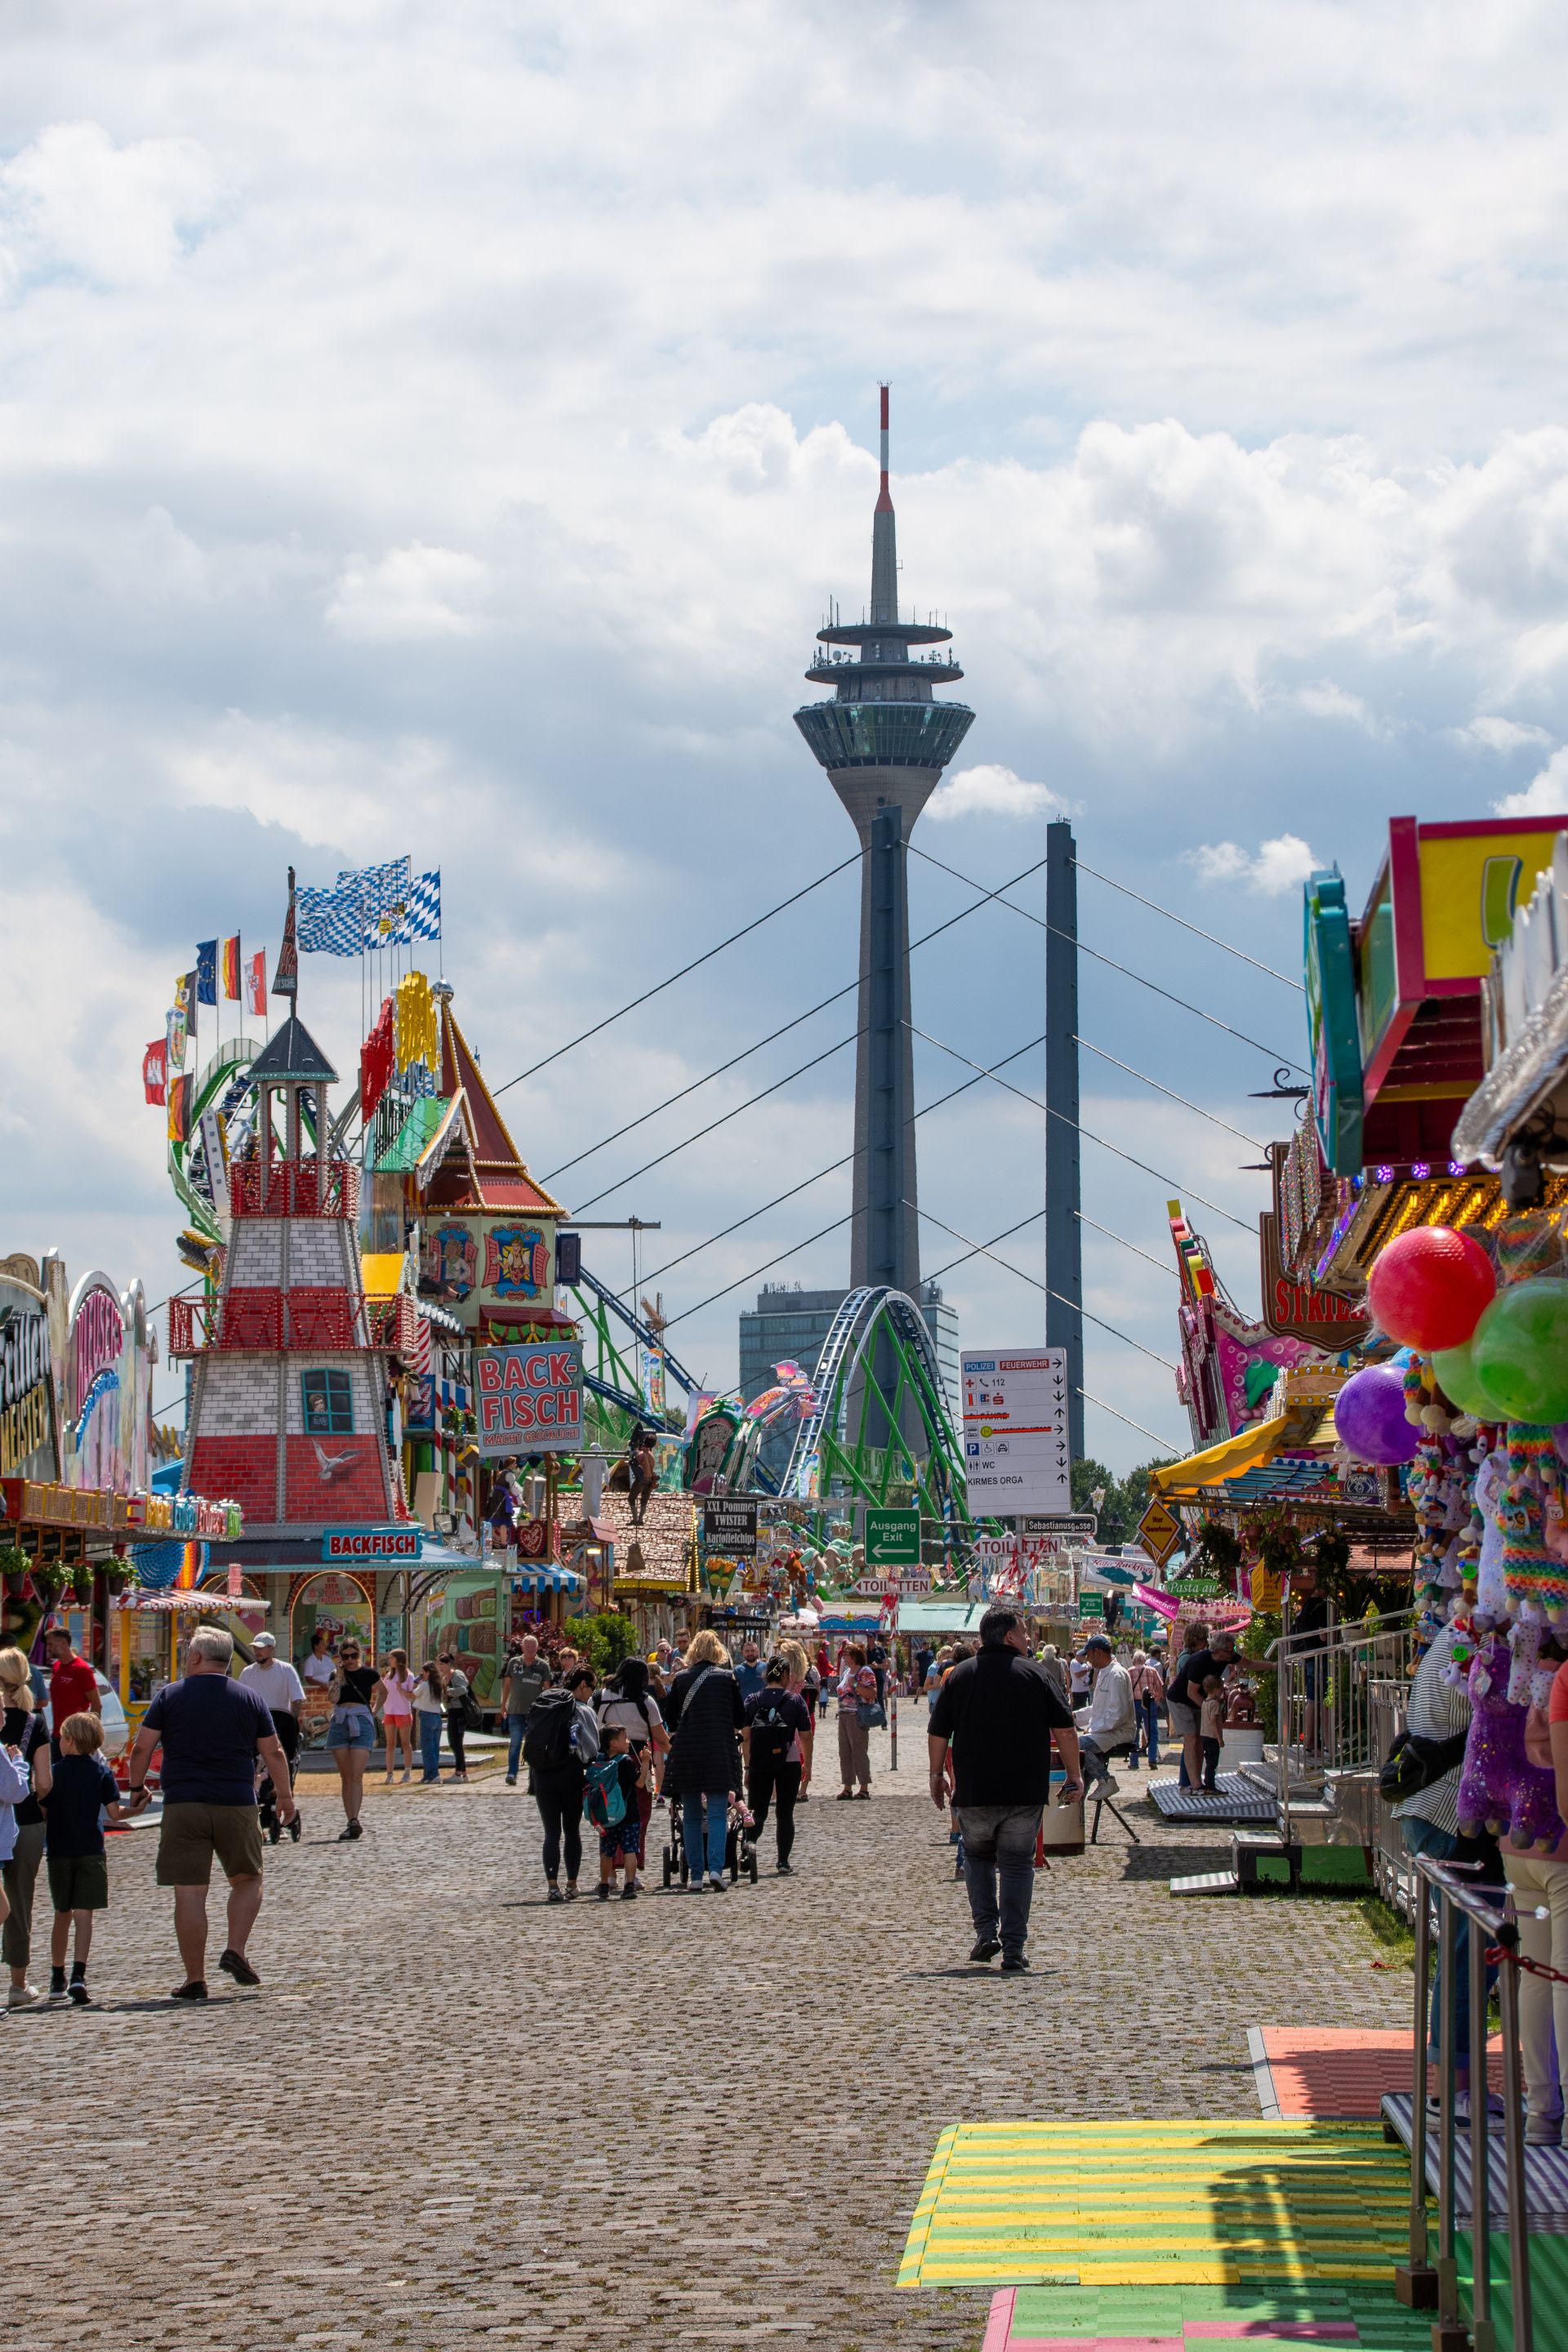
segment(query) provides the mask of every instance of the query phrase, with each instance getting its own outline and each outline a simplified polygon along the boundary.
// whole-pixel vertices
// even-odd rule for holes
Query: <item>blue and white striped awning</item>
[[[513,1591],[544,1591],[580,1593],[585,1591],[585,1579],[575,1570],[553,1562],[521,1564],[509,1573]]]

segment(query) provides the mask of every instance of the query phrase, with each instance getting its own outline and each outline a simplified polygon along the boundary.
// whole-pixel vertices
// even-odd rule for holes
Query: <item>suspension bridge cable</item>
[[[1016,885],[1015,880],[985,894],[1042,929],[1068,940],[1078,951],[1111,968],[1219,1030],[1258,1051],[1283,1066],[1303,1071],[1303,1065],[1241,1032],[1097,950],[1002,895]],[[973,889],[982,890],[984,886],[910,843],[909,851]]]
[[[915,1209],[919,1216],[934,1224],[952,1237],[964,1243],[978,1254],[984,1255],[1011,1274],[1042,1291],[1047,1296],[1074,1309],[1090,1322],[1174,1374],[1179,1368],[1124,1332],[1094,1315],[1079,1302],[998,1256],[988,1245],[973,1244],[970,1239],[927,1210],[905,1198],[903,1207]]]
[[[553,1171],[547,1172],[540,1181],[549,1183],[609,1143],[618,1139],[693,1093],[717,1076],[724,1074],[754,1053],[784,1035],[812,1018],[818,1013],[855,992],[859,984],[858,979],[847,983],[763,1038],[709,1072],[705,1076],[624,1125]],[[988,898],[999,894],[992,893],[946,920],[910,943],[910,953],[975,912],[988,901]],[[1033,875],[1046,861],[1041,859],[999,887],[1005,890]],[[525,1077],[533,1073],[526,1072],[521,1075]],[[509,1084],[521,1082],[516,1079]],[[584,1035],[595,1034],[588,1031]],[[595,1199],[601,1199],[605,1196],[602,1194]],[[543,1067],[542,1063],[534,1067]],[[562,1048],[563,1053],[570,1048]]]
[[[858,851],[703,953],[518,1075],[491,1091],[497,1096],[528,1078],[637,1008],[810,894],[858,861]]]
[[[1088,866],[1076,856],[1073,862],[1077,869],[1155,912],[1203,940],[1213,944],[1301,994],[1305,992],[1301,982],[1253,958],[1229,942],[1207,931],[1175,914],[1168,908],[1148,898]]]
[[[717,1129],[798,1077],[856,1042],[860,1033],[857,1031],[723,1114],[704,1128],[686,1137],[647,1163],[577,1205],[572,1214],[580,1216],[588,1206],[595,1205]]]
[[[757,1276],[852,1222],[852,1211],[817,1233],[786,1249],[679,1315],[668,1319],[662,1328],[667,1330],[755,1280]]]
[[[1223,1129],[1255,1149],[1266,1151],[1268,1147],[1184,1097],[1082,1038],[1075,1035],[1074,1043],[1169,1098]]]
[[[643,1277],[650,1284],[679,1265],[802,1192],[826,1176],[851,1163],[857,1154],[851,1150],[784,1192],[751,1212]],[[969,1078],[918,1110],[913,1116],[916,1119],[941,1107],[982,1082],[977,1076]],[[994,1066],[1000,1068],[1041,1044],[1044,1036],[1029,1041]]]
[[[1086,1402],[1109,1413],[1159,1445],[1173,1459],[1181,1458],[1182,1448],[1106,1402],[1080,1387],[1078,1392]]]
[[[1097,1144],[1221,1216],[1252,1236],[1256,1228],[1163,1172],[1148,1165],[1068,1118],[1067,1114],[1044,1102],[998,1076],[995,1082],[1026,1102],[1068,1125],[1087,1139]],[[986,1069],[910,1023],[911,1033],[984,1076],[994,1077],[994,1068]]]
[[[1128,1241],[1122,1236],[1099,1224],[1095,1220],[1086,1217],[1081,1211],[1074,1211],[1080,1223],[1087,1224],[1104,1236],[1119,1243],[1122,1247],[1138,1255],[1158,1270],[1179,1282],[1181,1278],[1174,1267],[1154,1257],[1151,1254]]]
[[[1076,1391],[1086,1402],[1110,1414],[1151,1440],[1173,1455],[1179,1455],[1181,1449],[1169,1441],[1094,1395],[1080,1386]],[[973,1256],[982,1254],[982,1245],[975,1245],[921,1279],[933,1282],[968,1263]],[[1039,1220],[1046,1213],[1043,1208],[992,1238],[992,1244],[984,1245],[989,1247]]]

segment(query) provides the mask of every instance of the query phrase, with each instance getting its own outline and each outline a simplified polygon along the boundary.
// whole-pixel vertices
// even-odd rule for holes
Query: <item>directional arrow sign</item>
[[[916,1509],[866,1509],[864,1548],[867,1566],[876,1569],[920,1566],[921,1558],[920,1515]]]

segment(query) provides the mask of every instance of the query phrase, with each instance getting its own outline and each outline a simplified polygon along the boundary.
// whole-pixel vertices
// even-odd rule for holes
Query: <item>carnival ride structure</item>
[[[780,1490],[787,1499],[817,1500],[832,1496],[885,1506],[894,1486],[908,1487],[922,1516],[954,1528],[970,1528],[962,1444],[953,1430],[930,1334],[917,1304],[906,1294],[885,1286],[860,1286],[845,1296],[817,1359],[811,1408],[801,1422]]]

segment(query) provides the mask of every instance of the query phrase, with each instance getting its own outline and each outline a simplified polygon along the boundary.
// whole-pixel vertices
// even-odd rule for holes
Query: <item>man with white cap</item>
[[[300,1744],[304,1693],[300,1678],[291,1664],[276,1657],[276,1637],[265,1630],[253,1637],[253,1660],[243,1668],[238,1680],[268,1707],[292,1777]]]

